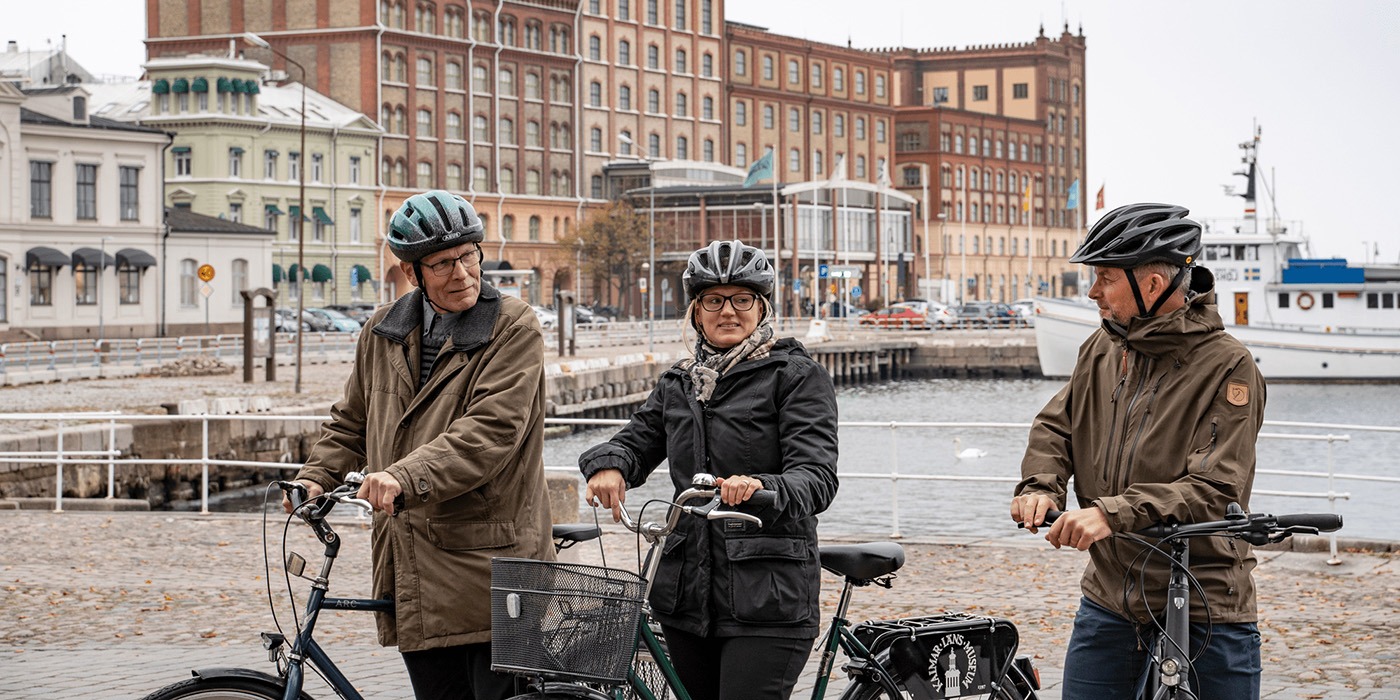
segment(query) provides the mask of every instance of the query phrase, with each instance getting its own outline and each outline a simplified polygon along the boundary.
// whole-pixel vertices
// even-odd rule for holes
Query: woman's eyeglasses
[[[743,312],[752,309],[757,299],[757,295],[750,293],[740,293],[732,295],[706,294],[699,298],[700,305],[703,310],[713,313],[721,311],[727,301],[736,312]]]
[[[457,264],[461,264],[465,270],[469,270],[479,264],[483,258],[482,248],[478,245],[460,256],[439,261],[432,264],[422,265],[438,277],[445,277],[451,274]]]

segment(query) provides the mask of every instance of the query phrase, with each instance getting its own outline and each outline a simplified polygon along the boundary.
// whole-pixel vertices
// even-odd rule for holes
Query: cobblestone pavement
[[[135,699],[154,689],[187,677],[191,668],[228,665],[271,671],[256,634],[270,628],[259,516],[156,513],[54,513],[27,511],[0,515],[0,698]],[[1400,563],[1395,555],[1346,553],[1341,566],[1328,567],[1322,553],[1264,552],[1259,570],[1266,699],[1400,699],[1397,665],[1396,601],[1400,599]],[[1059,668],[1077,597],[1077,577],[1086,557],[1078,552],[1053,550],[1032,535],[1004,539],[905,544],[908,561],[893,589],[859,589],[850,615],[853,620],[899,617],[941,611],[967,611],[1010,618],[1019,626],[1023,652],[1033,654],[1049,688],[1042,697],[1058,699]],[[369,698],[411,698],[398,654],[375,646],[370,620],[360,613],[332,613],[321,616],[317,638]],[[367,593],[368,531],[364,521],[348,518],[336,522],[345,544],[332,581],[332,595],[352,596]],[[273,552],[273,585],[284,630],[290,625],[291,610],[278,569],[281,519],[265,527]],[[633,538],[611,531],[604,539],[612,566],[630,564]],[[289,545],[317,565],[320,548],[305,527],[293,526]],[[827,578],[823,592],[824,610],[833,608],[838,590],[835,578]],[[583,544],[573,556],[590,564],[600,560],[599,550]],[[334,695],[314,678],[307,689],[315,698]],[[812,686],[814,660],[801,682],[804,691]],[[838,677],[827,696],[836,698],[845,681]]]

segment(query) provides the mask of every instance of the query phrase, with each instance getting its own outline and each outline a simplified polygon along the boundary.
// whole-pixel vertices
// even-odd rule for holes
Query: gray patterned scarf
[[[741,342],[726,350],[711,345],[700,331],[695,347],[694,358],[683,360],[678,365],[681,370],[688,373],[694,386],[697,401],[703,404],[711,398],[719,377],[725,374],[742,361],[760,359],[768,357],[771,349],[776,342],[773,309],[766,299],[760,298],[764,307],[764,316],[753,332]],[[687,312],[687,321],[699,331],[699,324],[694,322],[695,305],[693,303]]]

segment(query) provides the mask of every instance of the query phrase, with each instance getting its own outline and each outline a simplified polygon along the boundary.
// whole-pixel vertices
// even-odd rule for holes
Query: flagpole
[[[960,235],[960,279],[959,302],[960,306],[966,304],[966,224],[968,204],[967,199],[967,175],[965,166],[959,165],[959,173],[963,186],[963,196],[962,203],[965,207],[959,213],[961,230]]]
[[[774,168],[772,179],[774,251],[773,267],[774,271],[775,309],[775,316],[781,319],[783,316],[782,301],[783,288],[781,284],[781,272],[780,243],[781,235],[779,228],[778,179],[776,175],[777,170]],[[770,165],[774,149],[769,145]]]
[[[1032,194],[1029,200],[1030,203],[1027,218],[1028,235],[1027,248],[1027,265],[1028,263],[1026,282],[1026,287],[1028,291],[1027,298],[1033,297],[1034,293],[1032,280],[1033,274],[1033,258],[1032,254],[1033,236],[1034,199]],[[1033,193],[1033,191],[1028,189],[1028,193]]]

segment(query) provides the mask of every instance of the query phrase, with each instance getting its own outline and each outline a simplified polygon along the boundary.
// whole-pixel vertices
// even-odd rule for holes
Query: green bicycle
[[[588,565],[515,559],[495,559],[492,566],[493,670],[517,674],[533,689],[511,700],[691,700],[670,661],[664,641],[651,624],[647,596],[665,538],[685,515],[713,520],[736,519],[762,525],[760,518],[721,507],[713,476],[701,474],[669,507],[664,521],[634,521],[624,510],[621,523],[647,541],[647,551],[638,571]],[[823,699],[839,652],[847,659],[842,669],[851,680],[841,700],[933,700],[956,697],[1033,700],[1040,682],[1029,657],[1016,655],[1019,638],[1015,625],[1003,619],[953,613],[851,624],[846,617],[854,588],[874,585],[889,588],[904,562],[904,549],[893,541],[820,547],[821,566],[844,579],[840,600],[817,650],[821,654],[811,700]],[[598,536],[598,529],[586,526],[566,536],[577,541]],[[749,502],[756,506],[771,502],[772,492],[758,491]]]

